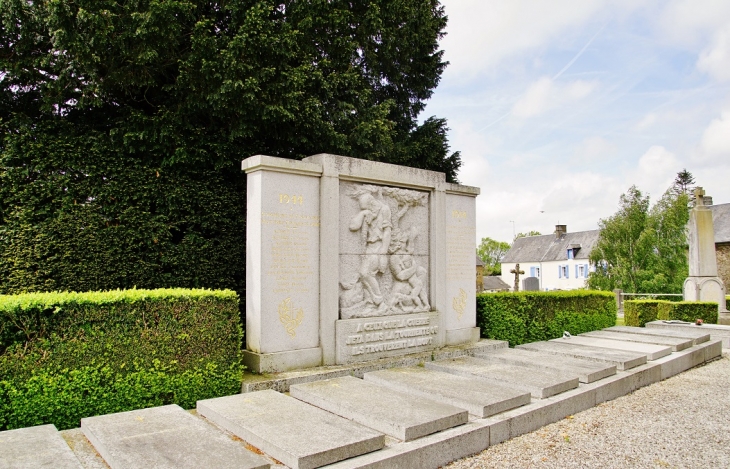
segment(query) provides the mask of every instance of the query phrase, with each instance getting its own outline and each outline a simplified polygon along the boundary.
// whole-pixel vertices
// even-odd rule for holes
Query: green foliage
[[[63,290],[87,291],[120,288],[199,287],[245,291],[245,176],[240,170],[240,160],[256,153],[298,159],[306,155],[327,152],[445,172],[452,182],[460,165],[459,153],[449,153],[445,120],[433,117],[418,124],[418,118],[446,66],[437,45],[447,20],[437,0],[294,2],[267,0],[212,2],[200,0],[119,2],[115,0],[4,1],[0,4],[0,293]]]
[[[477,249],[477,254],[484,264],[484,271],[485,275],[499,274],[501,271],[501,260],[510,248],[509,243],[497,241],[488,237],[482,238],[481,242]]]
[[[662,320],[680,320],[690,322],[694,322],[698,319],[702,319],[704,323],[712,324],[716,324],[718,319],[718,304],[713,302],[695,302],[684,301],[680,302],[665,302],[659,304],[657,310],[657,319]]]
[[[624,306],[624,321],[626,326],[643,327],[647,323],[657,319],[658,311],[658,304],[664,300],[625,300],[623,304]]]
[[[678,193],[682,193],[691,196],[690,192],[692,191],[692,185],[696,182],[694,177],[685,167],[682,171],[678,172],[676,177],[674,181],[674,185],[673,189]]]
[[[240,353],[243,335],[239,317],[237,295],[231,291],[169,289],[165,290],[137,290],[81,293],[37,293],[0,297],[0,429],[50,423],[62,428],[77,426],[79,417],[172,403],[191,408],[197,399],[239,392],[242,369]]]
[[[515,235],[515,239],[526,237],[536,236],[540,236],[542,234],[538,231],[534,230],[529,230],[531,231],[517,233],[517,235]]]
[[[688,268],[685,227],[689,219],[687,195],[669,189],[650,210],[649,197],[644,195],[634,185],[620,199],[620,208],[616,214],[599,222],[600,237],[589,258],[598,268],[588,276],[588,288],[600,290],[611,290],[618,288],[630,293],[680,293]]]
[[[625,322],[626,326],[644,327],[647,322],[658,320],[679,320],[689,322],[694,322],[698,319],[702,319],[704,323],[713,324],[717,323],[718,315],[718,303],[706,302],[672,301],[658,300],[626,300],[624,303],[624,312]]]
[[[564,331],[576,334],[613,326],[616,320],[616,308],[614,295],[606,292],[594,292],[579,290],[562,292],[530,292],[479,294],[477,298],[477,325],[481,328],[482,336],[493,339],[509,341],[510,346],[561,337]]]

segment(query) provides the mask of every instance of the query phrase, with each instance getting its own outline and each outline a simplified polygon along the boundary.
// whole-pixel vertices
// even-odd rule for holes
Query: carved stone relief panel
[[[429,193],[407,189],[358,183],[342,182],[340,188],[340,319],[426,312],[431,310],[429,291]]]

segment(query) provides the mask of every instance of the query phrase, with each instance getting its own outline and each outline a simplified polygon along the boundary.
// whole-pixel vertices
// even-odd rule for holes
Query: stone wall
[[[730,243],[716,244],[716,254],[718,270],[718,275],[722,280],[725,285],[726,291],[730,292]]]

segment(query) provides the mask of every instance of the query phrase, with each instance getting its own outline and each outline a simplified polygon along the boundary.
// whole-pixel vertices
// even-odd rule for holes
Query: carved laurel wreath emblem
[[[284,326],[287,333],[293,338],[296,334],[296,329],[301,323],[304,317],[304,312],[302,308],[294,309],[290,296],[281,302],[278,306],[278,312],[280,321]]]
[[[467,294],[465,290],[460,288],[459,295],[453,297],[452,302],[453,309],[457,313],[458,319],[461,319],[465,311],[467,300]]]

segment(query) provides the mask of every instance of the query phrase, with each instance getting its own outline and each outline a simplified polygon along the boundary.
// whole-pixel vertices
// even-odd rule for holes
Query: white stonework
[[[296,161],[258,155],[244,160],[242,166],[248,175],[246,333],[245,364],[256,371],[281,371],[311,366],[349,363],[368,359],[423,351],[449,344],[477,341],[474,271],[475,233],[475,198],[479,192],[478,188],[445,183],[445,174],[334,155],[322,154]],[[366,336],[372,343],[354,344],[352,325],[376,322],[399,324],[407,316],[428,318],[428,335],[408,338],[402,347],[397,339]],[[402,336],[415,333],[405,326]]]

